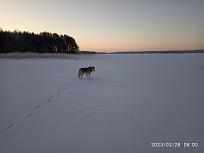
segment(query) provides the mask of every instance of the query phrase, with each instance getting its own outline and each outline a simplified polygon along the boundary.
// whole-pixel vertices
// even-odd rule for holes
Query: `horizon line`
[[[174,49],[170,50],[172,49],[168,50],[170,49],[166,50],[121,50],[119,51],[115,50],[111,51],[103,50],[79,50],[82,52],[97,52],[101,53],[99,52],[110,53],[125,52],[175,52],[179,51],[177,52],[182,51],[204,51],[204,48],[200,48],[202,49]]]

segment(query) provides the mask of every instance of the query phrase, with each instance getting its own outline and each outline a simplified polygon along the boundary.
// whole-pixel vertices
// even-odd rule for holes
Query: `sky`
[[[38,33],[45,31],[61,34],[67,34],[74,37],[80,48],[80,50],[101,51],[105,51],[109,52],[114,51],[132,51],[155,50],[170,50],[193,49],[204,49],[204,0],[0,0],[0,27],[4,30],[8,30],[12,31],[17,29],[21,31],[26,31]]]

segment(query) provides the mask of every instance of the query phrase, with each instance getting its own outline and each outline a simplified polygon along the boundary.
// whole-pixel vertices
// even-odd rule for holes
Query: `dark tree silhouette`
[[[66,35],[58,35],[57,33],[43,32],[39,33],[41,34],[36,34],[24,31],[24,32],[19,31],[15,30],[14,32],[7,31],[3,31],[0,27],[0,53],[22,52],[27,52],[46,53],[76,53],[80,50],[74,38],[70,36]]]

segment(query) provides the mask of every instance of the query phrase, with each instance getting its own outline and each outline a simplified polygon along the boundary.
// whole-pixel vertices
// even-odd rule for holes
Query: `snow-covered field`
[[[25,59],[0,59],[0,153],[146,153],[153,152],[157,153],[170,152],[182,152],[199,153],[204,152],[204,124],[203,120],[204,112],[204,54],[148,54],[114,55],[108,54],[106,55],[89,55],[84,58],[81,56],[70,59],[53,59],[45,58],[37,59],[33,58]],[[78,80],[77,75],[79,67],[94,65],[97,71],[91,75],[91,78]],[[152,148],[150,143],[154,142],[181,142],[181,148]],[[184,142],[196,142],[200,145],[195,148],[182,146]]]

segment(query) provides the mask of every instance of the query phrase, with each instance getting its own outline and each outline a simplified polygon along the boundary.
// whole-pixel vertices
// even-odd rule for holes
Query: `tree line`
[[[26,52],[45,53],[72,53],[70,54],[76,53],[80,50],[74,38],[70,36],[66,35],[58,35],[57,33],[43,32],[37,34],[24,31],[23,32],[19,31],[16,30],[12,32],[10,31],[3,31],[0,27],[0,53],[22,52]]]

